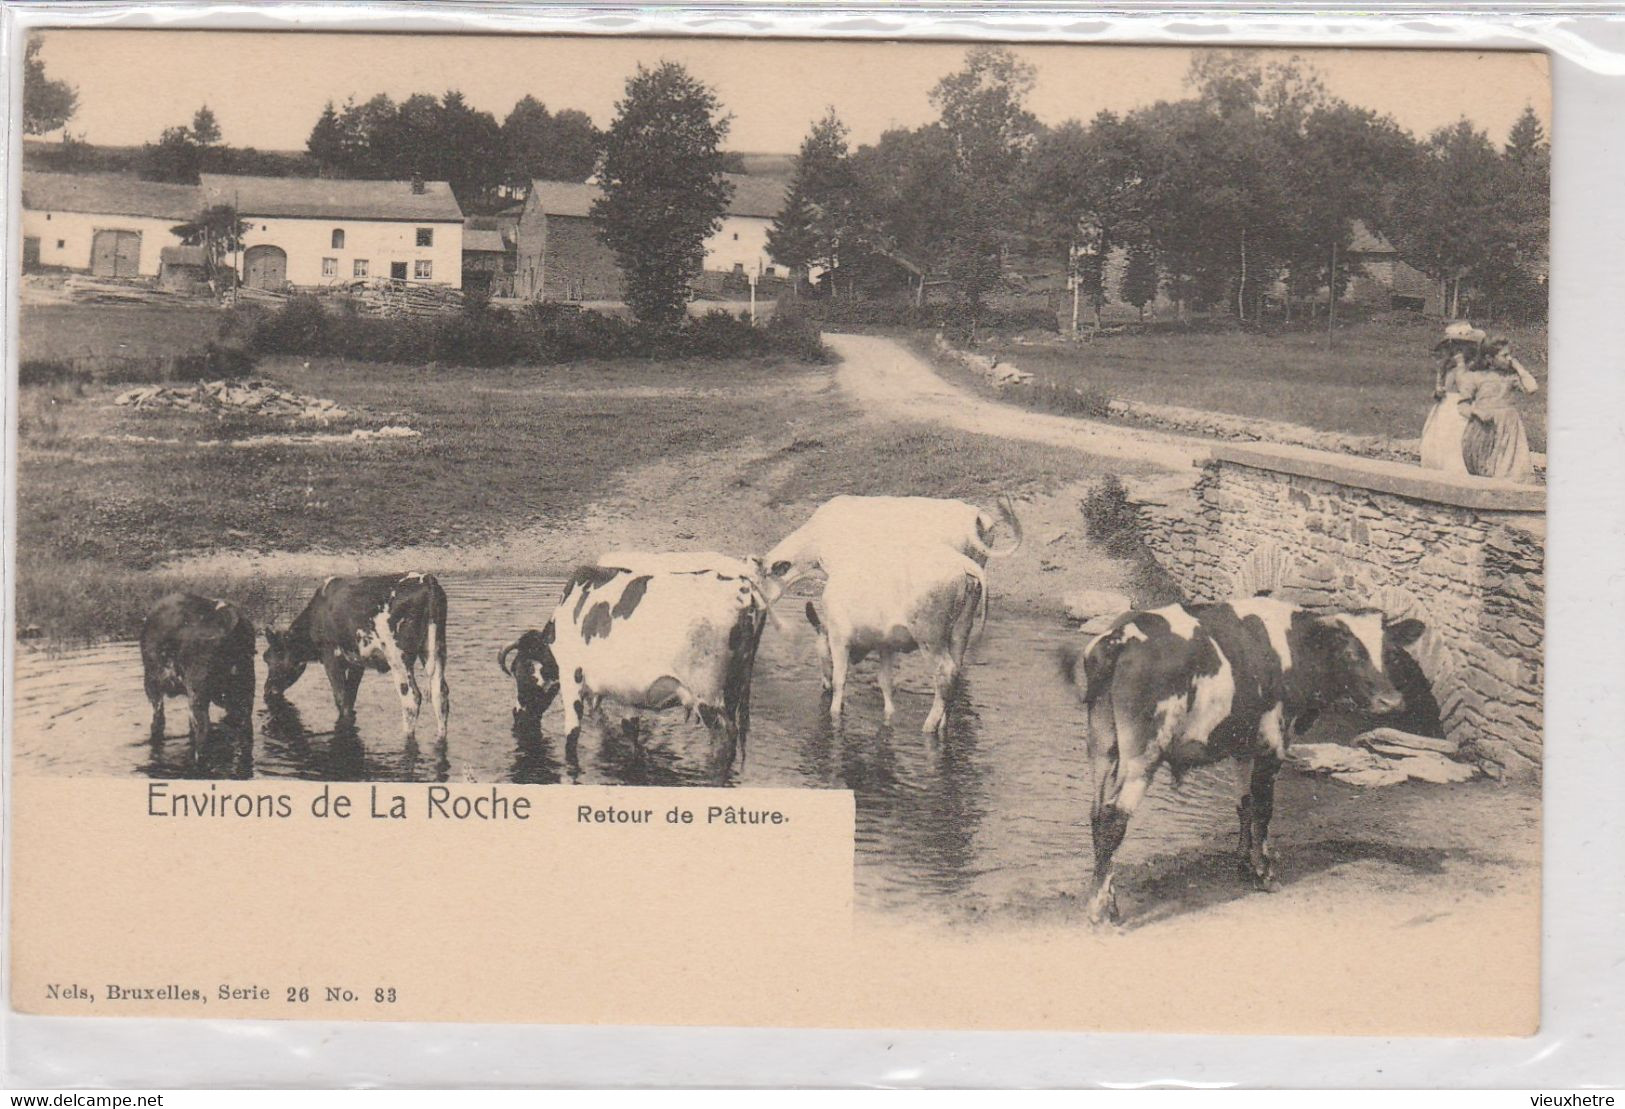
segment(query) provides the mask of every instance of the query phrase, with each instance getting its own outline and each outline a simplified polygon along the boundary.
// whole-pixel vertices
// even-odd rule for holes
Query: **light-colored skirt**
[[[1533,465],[1526,434],[1520,414],[1513,408],[1507,407],[1470,415],[1462,439],[1462,453],[1468,472],[1476,475],[1527,483],[1533,480]]]
[[[1452,390],[1438,401],[1429,412],[1421,435],[1420,452],[1422,467],[1464,476],[1469,472],[1463,455],[1463,441],[1467,420],[1460,410],[1461,396]]]

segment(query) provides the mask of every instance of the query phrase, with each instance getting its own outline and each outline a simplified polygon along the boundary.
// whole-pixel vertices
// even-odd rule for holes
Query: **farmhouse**
[[[515,295],[523,299],[563,301],[618,300],[622,295],[621,277],[613,254],[599,241],[591,215],[592,204],[601,193],[599,185],[537,180],[532,182],[520,215],[517,236]],[[720,228],[705,241],[704,271],[712,275],[787,277],[785,268],[774,264],[767,250],[767,233],[784,202],[786,186],[782,178],[729,174],[724,177],[735,187]]]
[[[194,217],[200,209],[200,191],[194,186],[150,182],[114,174],[76,175],[25,171],[22,176],[24,270],[45,266],[90,272],[105,277],[156,277],[159,273],[163,248],[181,245],[170,229]]]
[[[787,183],[784,178],[726,174],[726,178],[733,186],[733,194],[720,229],[706,240],[704,268],[709,272],[776,277],[789,275],[783,268],[775,265],[768,252],[767,234],[786,199]]]
[[[257,288],[318,287],[380,278],[461,288],[463,263],[463,213],[447,182],[353,180],[263,177],[206,174],[201,177],[205,204],[233,206],[247,225],[239,267],[243,284]]]
[[[1407,309],[1437,316],[1444,313],[1441,284],[1406,262],[1392,244],[1356,220],[1352,227],[1352,239],[1347,256],[1350,278],[1344,295],[1349,301],[1380,308]]]

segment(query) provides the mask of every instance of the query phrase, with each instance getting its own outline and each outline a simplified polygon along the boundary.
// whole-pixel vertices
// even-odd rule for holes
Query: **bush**
[[[1085,382],[1077,384],[1051,377],[1036,377],[1030,385],[1029,400],[1032,406],[1063,414],[1096,418],[1105,418],[1110,415],[1110,396],[1097,385]]]
[[[815,323],[800,317],[776,318],[763,328],[716,309],[671,332],[658,332],[615,316],[550,304],[529,305],[517,314],[490,306],[432,317],[396,319],[327,313],[317,299],[303,296],[247,324],[248,344],[256,352],[305,355],[327,354],[351,360],[425,364],[433,362],[491,367],[519,364],[547,365],[594,358],[658,357],[733,358],[778,354],[820,363],[828,359]]]
[[[91,380],[90,371],[67,362],[35,359],[22,361],[19,367],[19,387],[46,386],[68,383],[86,384]]]
[[[222,345],[210,340],[201,350],[177,356],[173,361],[171,376],[173,380],[193,382],[248,377],[258,360],[251,352],[240,347]]]
[[[1089,537],[1103,546],[1107,552],[1117,557],[1132,557],[1144,553],[1142,533],[1143,524],[1137,508],[1128,498],[1126,487],[1116,475],[1109,474],[1090,490],[1079,504]]]

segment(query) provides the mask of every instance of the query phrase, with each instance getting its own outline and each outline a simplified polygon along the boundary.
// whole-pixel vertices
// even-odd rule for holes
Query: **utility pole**
[[[1328,349],[1332,348],[1334,341],[1335,309],[1338,297],[1337,292],[1337,267],[1338,243],[1334,240],[1332,247],[1328,302],[1328,317],[1327,340]]]

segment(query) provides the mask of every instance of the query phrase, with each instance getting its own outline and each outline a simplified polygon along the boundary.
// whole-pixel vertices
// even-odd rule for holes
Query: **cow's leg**
[[[1252,813],[1251,784],[1255,760],[1251,757],[1238,757],[1234,763],[1239,794],[1237,810],[1239,828],[1237,866],[1242,877],[1251,877],[1252,829]]]
[[[355,701],[362,668],[350,665],[335,648],[328,652],[322,662],[328,678],[338,717],[336,728],[341,729],[353,724]]]
[[[830,630],[828,637],[831,670],[830,677],[830,716],[832,723],[839,725],[842,717],[849,656],[847,642]]]
[[[155,740],[161,740],[164,734],[165,724],[165,695],[161,683],[153,673],[149,672],[144,675],[145,692],[151,706],[152,714],[150,729],[150,737]]]
[[[226,678],[224,696],[225,722],[240,727],[252,727],[255,680],[252,657],[233,664]]]
[[[414,737],[423,697],[416,681],[415,669],[411,660],[405,657],[381,618],[379,623],[380,647],[401,700],[403,719],[403,734],[409,738]]]
[[[894,676],[893,670],[894,654],[891,650],[883,648],[879,651],[878,681],[883,699],[883,722],[890,725],[894,712],[894,700],[893,696]]]
[[[1268,891],[1276,889],[1268,841],[1269,827],[1273,813],[1274,785],[1282,761],[1272,753],[1252,758],[1248,798],[1243,799],[1250,809],[1249,850],[1248,864],[1251,878],[1256,888]]]
[[[1119,919],[1113,884],[1113,858],[1126,833],[1130,818],[1145,796],[1158,765],[1144,743],[1136,740],[1131,721],[1118,719],[1112,697],[1106,696],[1089,704],[1090,745],[1094,771],[1095,789],[1091,811],[1091,826],[1095,860],[1094,880],[1087,911],[1091,924]],[[1129,757],[1122,757],[1126,746]]]
[[[562,708],[567,752],[573,760],[581,729],[584,705],[582,683],[566,669],[560,676],[559,700]]]
[[[935,695],[932,708],[922,730],[942,738],[946,729],[946,708],[962,669],[964,657],[977,622],[983,591],[980,581],[967,574],[960,606],[948,631],[947,640],[937,652],[935,683]],[[920,632],[915,633],[917,640],[923,642]]]
[[[449,701],[449,687],[446,676],[446,661],[444,639],[437,624],[430,623],[423,659],[424,665],[424,680],[428,686],[436,720],[436,731],[437,741],[443,742],[447,739],[450,706]]]
[[[190,727],[190,737],[194,755],[200,757],[208,738],[210,697],[207,684],[188,680],[185,687],[189,705]]]

